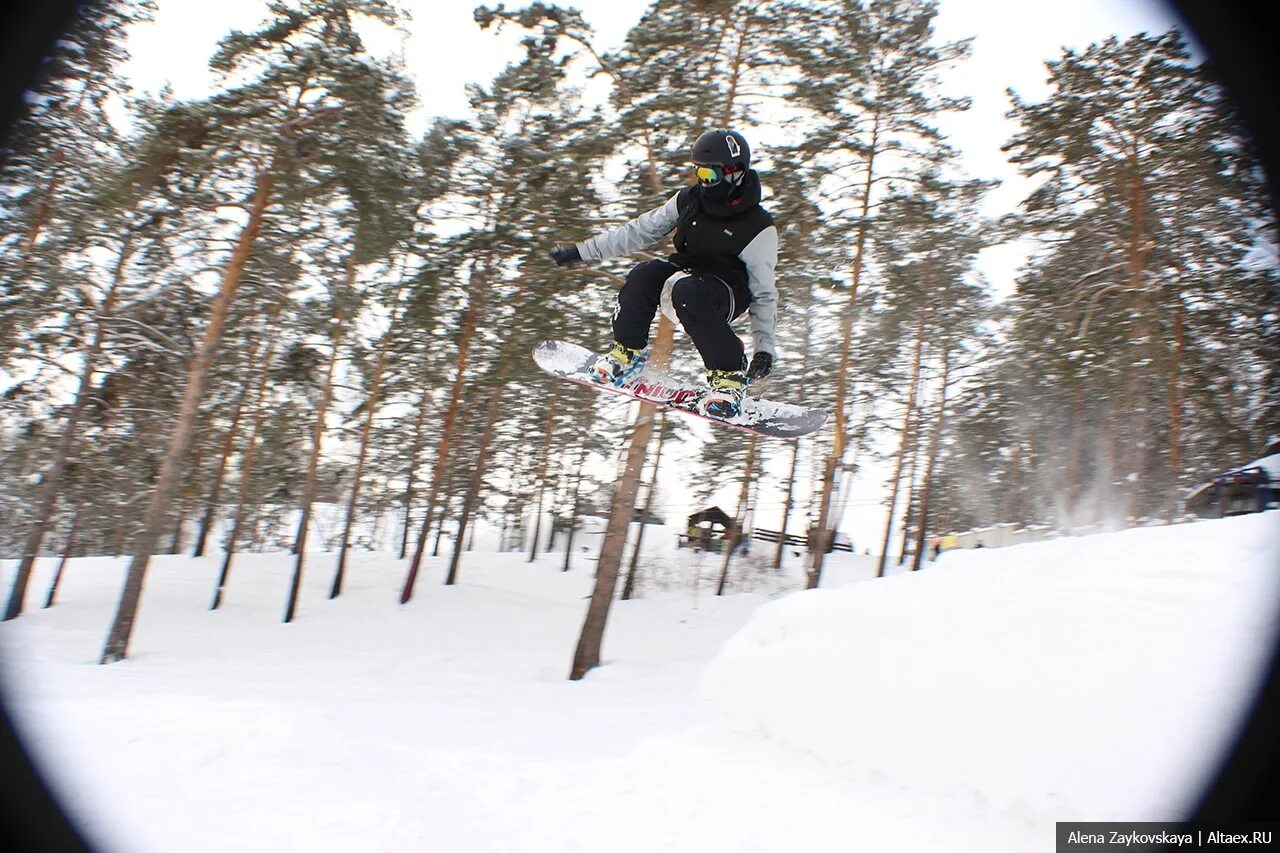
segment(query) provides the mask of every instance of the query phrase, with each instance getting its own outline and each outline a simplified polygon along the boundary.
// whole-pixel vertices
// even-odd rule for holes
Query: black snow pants
[[[735,288],[712,274],[692,272],[675,281],[672,293],[672,304],[683,328],[693,341],[708,370],[744,370],[747,364],[742,340],[731,330],[730,321],[747,310],[751,298],[745,287]],[[661,295],[665,282],[680,271],[679,267],[665,260],[651,260],[638,265],[631,270],[618,296],[613,321],[614,338],[623,345],[638,349],[647,346],[652,322],[660,306]]]

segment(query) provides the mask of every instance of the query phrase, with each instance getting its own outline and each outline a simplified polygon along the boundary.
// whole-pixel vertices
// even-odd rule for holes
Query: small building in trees
[[[718,506],[713,506],[691,514],[687,520],[687,532],[678,537],[678,547],[690,547],[705,550],[719,551],[723,547],[723,543],[732,538],[735,525],[733,519]]]
[[[1196,488],[1185,499],[1186,511],[1202,518],[1214,518],[1260,512],[1280,504],[1280,437],[1272,437],[1263,449],[1261,457],[1240,467],[1220,473]]]

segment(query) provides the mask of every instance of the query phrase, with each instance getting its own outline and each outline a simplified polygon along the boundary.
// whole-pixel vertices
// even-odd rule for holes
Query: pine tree
[[[334,0],[295,8],[283,3],[271,6],[272,19],[254,33],[234,32],[223,39],[210,65],[228,81],[242,81],[210,100],[207,111],[215,127],[209,142],[216,158],[209,166],[219,174],[218,191],[243,200],[247,213],[225,265],[205,329],[189,371],[181,406],[133,554],[119,606],[102,657],[103,664],[125,658],[147,567],[182,475],[209,372],[244,269],[270,207],[279,200],[301,197],[318,206],[318,197],[326,192],[341,196],[343,171],[380,167],[395,142],[409,91],[403,80],[370,60],[352,24],[352,14],[364,15],[391,25],[396,21],[395,9],[381,0]],[[377,241],[358,239],[377,227],[377,218],[355,214],[357,247]],[[354,192],[345,199],[359,212],[362,197]]]
[[[784,38],[789,56],[806,73],[795,85],[795,100],[808,111],[806,151],[829,169],[834,179],[824,193],[847,215],[852,249],[847,276],[847,303],[839,318],[839,343],[836,377],[834,443],[827,457],[817,509],[817,523],[822,535],[808,571],[808,586],[818,586],[825,552],[838,520],[831,503],[839,466],[849,443],[851,402],[847,379],[852,358],[855,307],[869,265],[871,216],[891,167],[900,171],[937,162],[949,152],[931,119],[943,110],[965,109],[967,102],[939,95],[936,77],[947,64],[966,54],[968,43],[933,44],[932,22],[937,4],[912,0],[864,3],[857,0],[832,0],[796,8],[797,26]]]
[[[1081,515],[1118,520],[1177,512],[1171,498],[1187,480],[1185,449],[1213,446],[1222,457],[1246,453],[1268,430],[1257,418],[1263,406],[1229,405],[1231,426],[1189,440],[1184,426],[1223,412],[1222,391],[1266,399],[1268,393],[1253,379],[1268,337],[1257,298],[1275,279],[1274,271],[1248,269],[1247,262],[1269,220],[1248,155],[1215,87],[1192,65],[1178,33],[1110,39],[1049,63],[1051,94],[1037,105],[1015,97],[1012,115],[1022,127],[1005,148],[1024,172],[1041,180],[1016,219],[1018,225],[1046,239],[1049,247],[1020,279],[1013,335],[1023,360],[1040,371],[1036,426],[1028,439],[1038,447],[1036,462],[1070,458],[1069,484],[1095,483],[1091,491],[1039,497],[1043,513],[1065,519]],[[1064,436],[1048,423],[1099,423],[1099,465],[1083,471],[1082,435]]]
[[[77,181],[62,188],[57,217],[45,210],[42,226],[46,234],[57,232],[60,238],[46,239],[29,253],[36,258],[43,256],[63,272],[44,277],[39,262],[20,266],[26,288],[44,280],[46,293],[57,293],[67,272],[76,285],[74,302],[67,305],[67,313],[37,320],[29,335],[40,326],[62,323],[78,333],[68,336],[74,347],[67,355],[79,361],[78,382],[41,481],[4,618],[12,619],[21,613],[29,576],[63,489],[63,476],[79,445],[82,419],[90,405],[96,374],[112,354],[108,350],[118,313],[126,313],[156,285],[146,277],[173,238],[164,221],[174,215],[174,199],[169,190],[176,147],[199,143],[198,139],[174,140],[172,114],[152,109],[134,138],[78,170]],[[53,347],[43,347],[43,358],[55,364],[62,355]],[[42,339],[37,333],[27,339],[33,343]]]
[[[893,399],[894,386],[899,386],[904,400],[895,472],[890,481],[890,494],[877,574],[884,575],[900,486],[905,488],[900,564],[905,561],[912,527],[921,532],[927,525],[928,507],[919,493],[930,494],[934,462],[945,423],[944,404],[954,373],[964,368],[957,362],[963,352],[979,348],[980,330],[990,317],[986,287],[972,268],[979,251],[997,238],[997,233],[979,212],[979,202],[990,185],[980,181],[948,179],[933,170],[922,173],[910,187],[887,197],[881,207],[881,232],[876,236],[882,260],[883,286],[877,309],[884,339],[892,343],[884,362],[910,362],[911,370],[905,380],[892,370],[882,375],[880,400]],[[934,435],[925,443],[930,428]],[[930,396],[929,385],[937,390]]]

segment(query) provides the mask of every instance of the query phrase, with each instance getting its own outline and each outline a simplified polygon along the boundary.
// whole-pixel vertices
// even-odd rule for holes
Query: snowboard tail
[[[706,420],[758,435],[781,438],[797,438],[815,431],[825,423],[826,413],[820,410],[773,402],[760,397],[747,396],[742,402],[741,413],[731,418],[718,417],[702,411],[698,405],[704,390],[689,387],[652,366],[647,366],[636,376],[617,386],[600,382],[590,373],[597,354],[581,346],[563,341],[550,340],[541,342],[533,349],[534,361],[545,371],[556,377],[601,391],[610,392],[702,418]]]

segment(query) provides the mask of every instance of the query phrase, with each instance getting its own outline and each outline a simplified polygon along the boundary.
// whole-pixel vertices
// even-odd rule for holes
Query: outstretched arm
[[[677,195],[672,196],[666,203],[619,226],[576,244],[580,257],[586,260],[602,260],[628,255],[655,244],[672,231],[678,223]]]

